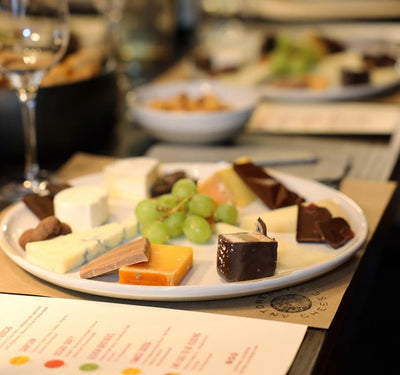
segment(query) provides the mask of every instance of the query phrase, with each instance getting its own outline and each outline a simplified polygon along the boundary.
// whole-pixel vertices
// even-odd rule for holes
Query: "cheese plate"
[[[397,23],[331,22],[311,24],[283,24],[260,26],[259,31],[264,41],[260,45],[270,44],[267,51],[262,48],[258,58],[237,66],[235,70],[212,74],[214,78],[233,83],[247,84],[257,88],[261,97],[268,100],[283,100],[304,102],[325,101],[349,101],[390,94],[400,87],[400,77],[398,65],[400,29]],[[368,77],[365,81],[357,82],[358,78],[353,77],[346,85],[343,70],[348,70],[357,75],[362,72],[367,72]],[[194,63],[193,75],[207,74],[207,70],[203,70]],[[333,44],[337,50],[326,52]],[[223,49],[219,48],[216,53],[223,54]]]
[[[200,245],[194,244],[183,238],[179,238],[170,242],[180,245],[193,246],[194,262],[193,267],[179,286],[144,286],[118,284],[118,272],[91,279],[83,279],[79,277],[79,268],[63,274],[48,271],[27,261],[24,250],[18,244],[19,236],[27,229],[37,225],[38,220],[26,207],[22,202],[14,204],[3,217],[0,223],[0,245],[9,258],[26,271],[45,281],[65,288],[90,294],[124,299],[166,301],[215,300],[266,292],[294,285],[327,273],[350,259],[365,242],[368,232],[368,225],[364,213],[356,203],[342,193],[319,183],[272,170],[268,170],[274,177],[309,201],[329,199],[335,202],[345,214],[355,234],[353,238],[343,246],[336,250],[325,244],[296,244],[295,233],[269,233],[278,240],[278,264],[276,274],[271,277],[241,282],[227,282],[218,276],[216,268],[216,255],[217,251],[216,234],[209,242]],[[195,179],[207,177],[219,168],[225,167],[227,163],[167,163],[160,166],[164,173],[182,170]],[[119,200],[110,200],[111,215],[110,222],[132,217],[135,204]],[[73,186],[103,185],[103,174],[92,174],[69,181]],[[240,210],[239,217],[268,212],[264,204],[257,200]],[[285,248],[284,259],[279,257],[279,240],[290,245]]]

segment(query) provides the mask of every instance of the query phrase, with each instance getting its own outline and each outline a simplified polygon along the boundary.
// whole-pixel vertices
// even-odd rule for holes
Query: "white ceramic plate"
[[[305,250],[310,249],[314,254],[318,253],[323,256],[321,261],[305,267],[280,271],[275,276],[251,281],[229,283],[222,280],[218,275],[216,269],[216,240],[215,236],[208,244],[200,245],[189,244],[194,248],[194,265],[180,286],[164,287],[124,285],[118,283],[118,274],[109,275],[89,280],[79,278],[78,270],[64,274],[59,274],[45,270],[28,262],[25,258],[24,251],[18,246],[18,238],[24,230],[37,225],[38,220],[22,203],[18,203],[8,211],[1,221],[0,244],[7,255],[17,264],[28,272],[42,279],[65,288],[97,295],[126,299],[179,301],[220,299],[247,295],[274,290],[296,284],[319,276],[339,266],[351,257],[360,247],[364,242],[367,236],[368,228],[365,216],[359,206],[353,201],[341,193],[311,180],[307,180],[274,171],[269,171],[277,178],[288,187],[310,201],[329,198],[335,201],[345,212],[355,233],[355,237],[341,248],[334,250],[327,245],[319,244],[308,244],[303,246]],[[184,163],[172,163],[163,165],[163,171],[185,170],[194,178],[206,177],[222,165],[216,164],[200,163],[196,164]],[[113,202],[112,207],[113,219],[118,219],[132,215],[132,207],[124,205],[119,202]],[[82,177],[71,181],[74,185],[97,185],[102,184],[102,174],[95,174]],[[264,205],[257,201],[246,207],[240,214],[247,214],[267,211]],[[285,241],[295,243],[294,233],[285,235]],[[180,244],[188,244],[187,240],[176,240]]]
[[[314,101],[344,101],[357,100],[365,98],[372,97],[384,94],[396,88],[400,87],[400,79],[387,84],[377,85],[365,84],[346,87],[339,87],[329,88],[322,90],[298,89],[286,89],[269,86],[260,86],[259,88],[261,96],[266,99],[298,101],[298,102],[305,101],[309,102]]]

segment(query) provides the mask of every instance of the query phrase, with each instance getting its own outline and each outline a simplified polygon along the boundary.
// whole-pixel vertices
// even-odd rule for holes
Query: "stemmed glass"
[[[0,0],[0,70],[8,79],[11,85],[15,90],[21,106],[25,152],[25,180],[22,184],[14,184],[12,198],[9,191],[6,198],[10,201],[15,201],[25,194],[32,192],[39,192],[45,188],[45,181],[41,180],[41,173],[37,156],[36,121],[36,102],[37,94],[41,81],[47,70],[59,61],[65,53],[69,39],[68,0]]]

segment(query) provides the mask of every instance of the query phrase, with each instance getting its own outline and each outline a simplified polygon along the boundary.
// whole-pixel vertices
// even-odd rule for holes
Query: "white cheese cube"
[[[105,186],[110,197],[132,201],[138,201],[143,199],[149,197],[150,188],[153,185],[159,174],[158,168],[159,166],[159,162],[157,158],[143,157],[133,157],[119,160],[105,167],[104,172]]]
[[[96,186],[74,186],[61,191],[54,196],[54,207],[55,215],[62,221],[70,225],[73,232],[87,230],[98,226],[104,223],[109,218],[108,196],[107,191],[103,188]]]

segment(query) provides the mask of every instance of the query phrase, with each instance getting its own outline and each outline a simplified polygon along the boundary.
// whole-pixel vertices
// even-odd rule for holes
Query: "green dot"
[[[99,365],[94,363],[87,363],[82,365],[78,368],[82,371],[88,371],[86,372],[92,371],[96,371],[99,367]]]

